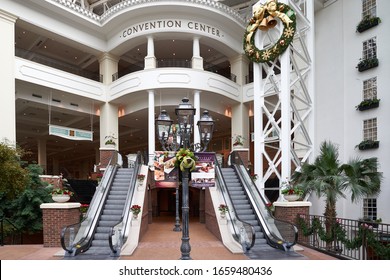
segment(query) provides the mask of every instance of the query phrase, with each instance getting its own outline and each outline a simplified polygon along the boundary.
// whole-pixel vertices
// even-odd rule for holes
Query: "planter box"
[[[380,64],[379,63],[378,59],[371,59],[368,61],[369,60],[364,60],[360,62],[357,66],[358,71],[361,72],[365,71],[372,68],[376,67]]]
[[[374,149],[379,148],[379,141],[373,141],[369,143],[365,143],[363,142],[358,145],[359,150],[363,150]]]
[[[380,21],[379,17],[374,17],[376,18],[366,19],[362,20],[357,27],[356,31],[360,33],[361,33],[373,27],[378,25]]]
[[[358,105],[357,108],[359,111],[363,111],[375,108],[378,108],[379,106],[379,102],[374,102],[376,103],[373,103],[365,105]]]

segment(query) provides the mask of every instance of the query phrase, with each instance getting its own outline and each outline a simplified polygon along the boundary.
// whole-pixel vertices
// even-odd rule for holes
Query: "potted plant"
[[[267,209],[271,212],[273,213],[275,209],[275,208],[272,202],[268,202],[267,204],[266,202],[266,209]]]
[[[258,177],[258,175],[254,173],[251,173],[250,176],[253,181],[256,181]]]
[[[114,146],[114,147],[116,146],[116,142],[115,141],[117,138],[112,135],[109,135],[105,137],[105,145],[108,146]]]
[[[287,182],[283,182],[282,187],[284,187],[281,192],[286,200],[289,201],[295,201],[299,199],[304,193],[305,192],[301,189],[297,187],[292,185],[289,181],[285,181]]]
[[[130,209],[133,215],[133,218],[136,219],[137,219],[139,214],[141,210],[141,206],[137,205],[132,205]]]
[[[89,204],[81,204],[80,207],[80,212],[82,216],[82,218],[86,216],[87,213],[89,208]]]
[[[370,15],[367,15],[363,17],[363,18],[359,23],[356,28],[356,31],[360,33],[368,29],[378,25],[381,21],[379,17],[374,17]]]
[[[379,141],[377,140],[372,140],[368,139],[361,142],[356,146],[359,150],[363,150],[374,149],[379,147]]]
[[[379,105],[380,99],[374,98],[370,99],[366,99],[364,100],[358,105],[356,107],[357,110],[362,111],[370,109],[379,107]]]
[[[235,148],[242,147],[244,144],[244,137],[240,135],[235,135],[233,138],[233,147],[237,147]]]
[[[138,173],[137,178],[140,182],[143,182],[145,178],[145,175],[143,174],[139,174]]]
[[[379,62],[377,58],[367,58],[365,59],[359,59],[359,62],[357,66],[356,67],[360,73],[364,71],[378,66],[379,64]]]
[[[218,208],[221,217],[224,218],[226,217],[226,213],[228,212],[228,206],[224,204],[220,204]]]
[[[102,179],[103,175],[102,173],[98,173],[96,176],[96,179],[99,184]]]
[[[74,193],[68,189],[64,187],[55,187],[57,188],[53,188],[52,193],[51,191],[52,199],[56,202],[61,202],[59,203],[66,202],[67,202]]]

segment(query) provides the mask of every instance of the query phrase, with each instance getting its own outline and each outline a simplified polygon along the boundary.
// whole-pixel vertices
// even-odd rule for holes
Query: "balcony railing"
[[[367,260],[390,259],[390,224],[379,223],[370,221],[364,221],[338,218],[332,221],[327,226],[325,216],[307,215],[300,214],[297,218],[297,225],[299,232],[298,243],[303,245],[343,259]]]
[[[16,56],[35,62],[51,67],[57,69],[89,79],[100,82],[104,81],[103,80],[101,75],[84,70],[67,63],[63,62],[50,58],[38,53],[18,48],[15,48],[15,52]]]

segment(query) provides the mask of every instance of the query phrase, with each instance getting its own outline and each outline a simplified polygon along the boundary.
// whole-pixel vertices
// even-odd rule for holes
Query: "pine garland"
[[[356,235],[353,239],[348,239],[346,235],[346,231],[342,227],[337,221],[332,223],[329,233],[322,227],[320,220],[316,217],[314,217],[311,223],[310,227],[301,216],[297,218],[298,225],[302,232],[304,236],[308,236],[316,234],[318,235],[320,239],[328,243],[334,241],[339,241],[344,244],[347,249],[357,249],[365,244],[366,248],[371,247],[377,256],[381,259],[390,260],[390,244],[384,244],[377,240],[377,237],[370,227],[365,224],[361,225]]]

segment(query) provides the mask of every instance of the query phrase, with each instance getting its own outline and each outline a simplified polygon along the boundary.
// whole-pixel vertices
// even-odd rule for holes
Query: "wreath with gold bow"
[[[188,149],[181,148],[176,154],[176,160],[175,165],[180,167],[180,170],[183,171],[186,169],[190,169],[190,171],[196,170],[195,169],[196,165],[196,161],[197,159],[193,152]]]
[[[246,30],[244,37],[244,49],[245,53],[250,60],[256,63],[273,61],[284,52],[292,41],[296,30],[296,14],[289,6],[283,3],[279,3],[275,0],[268,0],[264,5],[260,5],[256,7],[253,13],[253,17],[251,18]],[[265,31],[276,26],[277,24],[276,18],[279,18],[282,22],[284,27],[281,36],[275,44],[267,48],[261,50],[256,47],[254,42],[255,34],[258,29]]]

